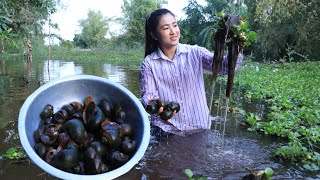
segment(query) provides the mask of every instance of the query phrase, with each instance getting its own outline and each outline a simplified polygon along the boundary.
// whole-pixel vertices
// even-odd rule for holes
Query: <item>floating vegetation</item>
[[[320,62],[303,62],[299,63],[266,64],[252,63],[245,64],[241,77],[238,78],[238,82],[245,90],[244,98],[249,101],[254,100],[261,100],[265,101],[267,113],[266,118],[262,119],[252,112],[247,116],[246,123],[250,126],[250,130],[259,131],[267,135],[277,136],[288,140],[288,143],[280,147],[276,148],[275,156],[282,160],[288,160],[294,162],[301,162],[304,168],[313,171],[318,171],[320,168],[320,149],[319,145],[320,141],[320,73],[319,75]]]
[[[26,154],[22,148],[10,147],[12,148],[7,149],[7,152],[6,150],[5,154],[2,155],[2,157],[12,160],[18,160],[26,158]]]

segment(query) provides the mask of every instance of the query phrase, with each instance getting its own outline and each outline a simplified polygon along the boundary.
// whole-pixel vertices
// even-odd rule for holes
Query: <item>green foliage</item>
[[[83,61],[87,62],[94,61],[98,62],[102,61],[103,62],[107,62],[113,64],[120,65],[135,66],[140,67],[141,63],[143,59],[143,48],[127,49],[123,48],[115,49],[100,48],[102,49],[97,48],[91,49],[76,49],[78,48],[67,50],[69,49],[58,47],[53,47],[52,51],[51,52],[51,57],[55,59],[66,60],[71,60],[76,62],[79,61],[83,62]]]
[[[299,59],[302,59],[304,61],[310,60],[308,58],[308,56],[302,54],[297,52],[293,49],[290,47],[289,46],[286,50],[287,54],[286,52],[286,56],[285,54],[284,57],[280,58],[279,61],[283,63],[288,62],[293,62],[295,59],[295,57],[299,57]]]
[[[5,22],[6,26],[12,29],[15,34],[20,34],[23,36],[24,34],[41,35],[42,26],[44,23],[52,13],[56,12],[56,7],[60,5],[60,0],[56,1],[48,0],[32,0],[22,1],[2,0],[0,3],[0,16],[4,16],[12,20],[9,22]],[[0,27],[4,23],[0,21]]]
[[[249,179],[264,180],[271,180],[274,172],[271,168],[266,168],[263,170],[261,170],[257,173],[256,173],[253,171],[247,168],[246,169],[249,173],[250,171],[250,174],[245,176],[243,179]]]
[[[11,160],[18,159],[22,159],[26,157],[26,156],[25,152],[21,149],[16,148],[12,147],[8,149],[7,149],[6,153],[2,155],[4,157]]]
[[[244,19],[245,18],[240,16],[240,22],[232,25],[231,27],[227,27],[228,22],[228,18],[230,18],[230,14],[226,14],[223,12],[219,12],[221,13],[217,13],[215,17],[215,25],[216,29],[226,29],[230,28],[232,33],[233,33],[233,38],[236,38],[244,42],[245,42],[244,46],[249,46],[254,42],[256,41],[257,36],[256,32],[252,31],[249,30],[249,23]]]
[[[199,177],[194,175],[192,171],[193,170],[187,169],[186,170],[185,168],[184,173],[188,178],[190,180],[205,180],[208,178],[204,177]]]
[[[267,106],[267,119],[259,120],[255,114],[249,114],[246,120],[251,126],[251,130],[257,130],[262,132],[267,135],[272,135],[288,139],[288,144],[276,149],[276,155],[284,158],[309,164],[310,168],[312,163],[320,167],[320,162],[316,157],[319,151],[320,135],[320,107],[319,103],[320,97],[320,92],[319,88],[320,82],[319,74],[320,62],[311,62],[295,63],[272,64],[267,64],[249,63],[245,65],[240,77],[236,79],[245,89],[245,96],[248,100],[253,99],[264,100]]]
[[[15,36],[15,34],[12,34],[12,30],[10,27],[9,29],[1,31],[0,30],[0,48],[2,48],[1,46],[5,46],[4,42],[5,40],[5,43],[12,47],[17,49],[18,47],[16,43],[13,39]]]
[[[79,22],[82,30],[81,34],[75,35],[74,41],[76,46],[84,48],[91,48],[96,47],[100,44],[104,42],[105,42],[105,37],[109,28],[108,21],[108,19],[104,18],[101,11],[99,11],[89,10],[87,19],[80,20]]]
[[[188,6],[184,8],[184,10],[187,16],[186,20],[181,20],[179,23],[182,30],[181,33],[182,38],[182,42],[187,43],[194,44],[198,44],[205,47],[209,49],[213,49],[212,41],[212,37],[215,32],[218,28],[223,28],[220,26],[225,26],[225,22],[222,22],[227,15],[232,14],[237,14],[242,17],[243,21],[239,26],[232,27],[236,34],[238,35],[246,41],[246,46],[250,46],[252,42],[256,40],[256,33],[253,31],[249,31],[249,23],[245,20],[247,7],[241,4],[239,5],[232,2],[230,6],[227,1],[208,1],[206,6],[202,6],[198,4],[196,0],[190,0]]]
[[[249,6],[255,4],[256,9],[252,9],[251,15],[253,16],[251,24],[256,23],[258,35],[259,33],[257,51],[258,49],[258,55],[270,60],[282,58],[286,55],[287,44],[297,52],[303,54],[307,54],[312,58],[319,58],[320,56],[317,52],[320,47],[320,43],[317,29],[320,25],[320,11],[317,10],[320,8],[320,2],[316,0],[276,1],[275,0],[269,1],[255,1],[251,0],[247,2]]]
[[[186,43],[193,44],[206,45],[204,44],[199,44],[199,41],[206,42],[206,37],[203,37],[205,38],[199,40],[199,35],[203,29],[210,25],[209,24],[205,18],[206,14],[209,14],[209,12],[205,12],[205,7],[204,7],[199,4],[198,4],[196,0],[190,0],[188,6],[183,9],[183,10],[187,16],[186,19],[182,20],[179,21],[179,25],[181,30],[181,42]],[[208,31],[209,32],[205,32],[210,36],[212,32]],[[211,28],[207,29],[208,30],[213,29]]]
[[[71,41],[67,40],[63,40],[60,42],[60,46],[69,50],[71,50],[73,47],[73,43]]]
[[[5,16],[1,16],[0,14],[0,32],[6,31],[10,28],[8,28],[8,24],[13,22],[11,19]]]
[[[144,40],[144,30],[146,18],[150,13],[156,9],[160,8],[162,4],[166,3],[166,0],[160,0],[156,1],[152,0],[124,0],[121,8],[124,15],[124,18],[121,20],[126,30],[125,36],[130,40],[126,42],[130,47],[129,43],[136,43],[143,44]]]

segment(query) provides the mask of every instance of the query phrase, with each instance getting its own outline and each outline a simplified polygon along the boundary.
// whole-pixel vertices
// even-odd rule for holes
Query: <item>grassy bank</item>
[[[60,48],[58,49],[52,49],[51,55],[51,59],[68,60],[85,62],[86,61],[102,61],[107,62],[111,64],[117,65],[134,66],[140,66],[140,65],[143,60],[144,51],[140,48],[134,49],[128,50],[130,49],[117,49],[113,50],[105,49],[91,49],[93,50],[87,49],[73,49],[69,50]]]

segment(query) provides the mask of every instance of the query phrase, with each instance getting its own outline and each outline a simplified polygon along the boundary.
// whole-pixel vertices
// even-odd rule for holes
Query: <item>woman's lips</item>
[[[174,41],[177,40],[178,37],[176,36],[172,36],[174,37],[169,38]]]

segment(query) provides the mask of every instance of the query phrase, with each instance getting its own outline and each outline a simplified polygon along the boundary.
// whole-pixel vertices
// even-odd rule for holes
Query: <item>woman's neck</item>
[[[173,58],[176,52],[177,48],[177,46],[172,46],[170,47],[161,47],[161,49],[164,54],[165,55],[171,60],[173,60]]]

